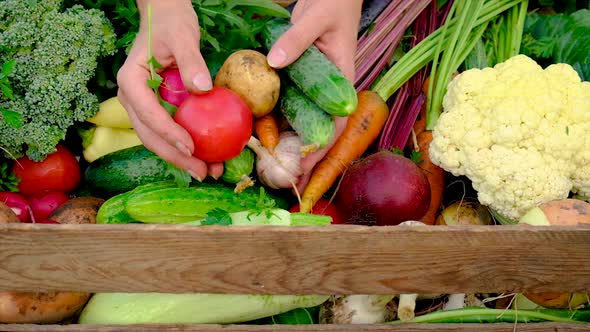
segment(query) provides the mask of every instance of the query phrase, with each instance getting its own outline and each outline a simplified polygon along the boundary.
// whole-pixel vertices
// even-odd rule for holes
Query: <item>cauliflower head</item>
[[[465,175],[471,180],[480,202],[506,218],[517,220],[532,207],[551,200],[565,198],[572,192],[586,197],[590,196],[590,82],[583,82],[573,68],[566,64],[555,64],[544,69],[526,55],[518,55],[491,68],[469,70],[460,74],[450,83],[443,101],[444,110],[433,129],[433,139],[429,151],[432,162],[456,176]]]

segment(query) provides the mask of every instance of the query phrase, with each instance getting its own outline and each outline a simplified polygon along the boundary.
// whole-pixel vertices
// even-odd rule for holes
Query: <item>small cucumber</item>
[[[246,188],[252,186],[254,183],[250,176],[254,169],[255,155],[253,151],[246,146],[239,155],[229,160],[224,162],[224,172],[221,178],[224,181],[236,185],[234,192],[238,193],[242,192]]]
[[[335,136],[335,123],[333,117],[323,111],[314,103],[308,98],[295,86],[292,84],[284,84],[283,93],[281,100],[280,110],[290,125],[295,131],[303,142],[305,151],[312,152],[329,144]]]
[[[325,112],[335,116],[348,116],[355,111],[358,103],[356,90],[353,85],[331,61],[316,47],[312,45],[293,63],[285,68],[284,70],[292,81],[314,102],[320,106]],[[288,20],[276,18],[269,21],[265,26],[262,32],[263,45],[268,51],[284,32],[286,32],[291,26]]]

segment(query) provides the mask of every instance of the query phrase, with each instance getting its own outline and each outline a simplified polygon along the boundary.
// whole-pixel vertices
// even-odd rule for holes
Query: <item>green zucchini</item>
[[[280,110],[289,124],[295,131],[301,140],[304,146],[303,151],[312,152],[329,144],[333,139],[335,135],[335,122],[332,116],[323,111],[300,91],[294,84],[284,84],[281,100]]]
[[[261,204],[265,206],[275,205],[280,208],[286,208],[286,204],[267,194],[262,196],[260,187],[251,187],[238,194],[234,193],[232,189],[222,184],[216,183],[201,183],[188,187],[179,187],[172,185],[168,182],[163,182],[161,186],[140,186],[133,190],[124,202],[125,210],[133,220],[148,223],[182,223],[205,219],[208,212],[214,209],[220,209],[226,212],[230,213],[259,208]]]
[[[283,69],[292,81],[314,102],[320,106],[325,112],[335,116],[348,116],[356,110],[358,101],[356,91],[353,85],[342,73],[335,64],[330,61],[318,48],[312,44],[295,62]],[[263,45],[268,51],[284,32],[286,32],[291,26],[288,20],[275,18],[271,20],[267,23],[262,31]]]
[[[133,147],[113,152],[99,158],[90,164],[85,172],[85,184],[93,195],[106,198],[131,190],[138,186],[149,183],[173,179],[173,175],[169,171],[168,163],[150,151],[142,145]]]

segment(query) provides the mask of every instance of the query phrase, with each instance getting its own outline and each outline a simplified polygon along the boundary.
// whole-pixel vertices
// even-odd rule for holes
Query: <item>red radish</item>
[[[345,173],[336,195],[336,205],[340,210],[348,223],[370,225],[396,225],[409,220],[420,220],[428,209],[430,202],[430,185],[425,175],[415,163],[401,155],[385,150],[373,154],[352,165]]]
[[[193,140],[195,148],[193,154],[196,158],[208,162],[222,162],[238,156],[248,142],[252,134],[253,116],[247,105],[237,94],[226,88],[214,86],[212,90],[204,94],[195,95],[191,94],[179,107],[174,117],[175,121],[189,132]]]
[[[27,197],[29,198],[31,208],[36,221],[43,220],[47,219],[52,212],[64,203],[69,200],[69,196],[63,192],[54,191]]]
[[[80,166],[75,156],[64,146],[60,144],[57,147],[57,151],[49,155],[42,162],[35,162],[26,157],[19,158],[13,165],[13,171],[16,177],[21,179],[18,185],[19,192],[24,195],[32,195],[49,191],[56,191],[69,192],[76,188],[81,178]]]
[[[18,193],[12,192],[0,192],[0,201],[10,208],[17,216],[21,222],[26,223],[30,222],[31,215],[30,214],[31,209],[29,203],[25,197]]]
[[[345,221],[340,212],[334,203],[330,203],[330,201],[326,199],[320,199],[313,207],[310,213],[315,214],[328,216],[332,217],[332,224],[345,224]],[[290,212],[300,212],[300,205],[298,204],[289,209]]]
[[[187,98],[191,95],[186,89],[184,85],[178,68],[169,68],[160,73],[163,81],[158,90],[160,95],[162,99],[173,105],[178,106]]]

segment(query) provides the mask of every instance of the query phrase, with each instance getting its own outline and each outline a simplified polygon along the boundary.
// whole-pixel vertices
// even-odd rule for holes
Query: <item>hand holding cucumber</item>
[[[284,68],[299,58],[310,45],[315,44],[342,72],[350,81],[354,81],[355,70],[354,61],[357,43],[357,35],[361,14],[362,0],[298,0],[293,10],[291,20],[293,26],[276,41],[267,56],[269,65],[276,68]],[[298,189],[301,193],[308,182],[311,171],[318,162],[324,157],[335,141],[342,134],[347,122],[348,117],[335,117],[335,136],[331,144],[317,151],[306,156],[302,161],[303,174],[298,181]]]

